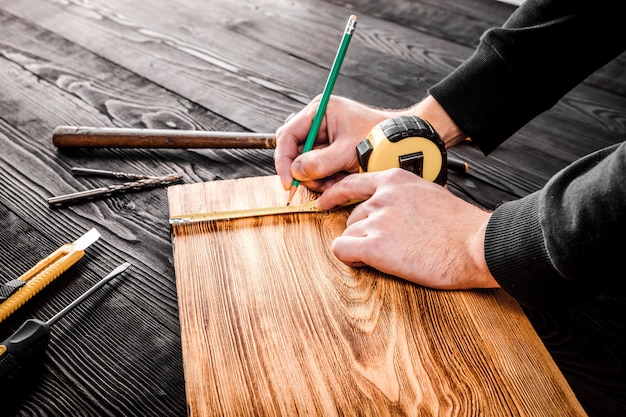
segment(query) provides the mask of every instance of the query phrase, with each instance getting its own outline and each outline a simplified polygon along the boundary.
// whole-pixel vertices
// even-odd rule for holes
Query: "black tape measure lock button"
[[[397,118],[389,119],[380,122],[357,146],[357,155],[362,172],[380,171],[392,168],[399,167],[410,171],[428,180],[444,186],[447,181],[447,156],[444,143],[436,132],[428,122],[416,116],[402,116]]]

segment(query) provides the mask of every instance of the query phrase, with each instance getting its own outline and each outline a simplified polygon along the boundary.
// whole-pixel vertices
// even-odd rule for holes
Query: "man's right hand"
[[[462,141],[466,137],[431,95],[410,108],[399,110],[386,110],[370,107],[346,98],[332,96],[327,106],[326,112],[313,148],[309,153],[301,154],[310,127],[321,98],[320,95],[276,131],[277,144],[274,157],[276,170],[285,190],[289,189],[294,178],[311,190],[322,192],[348,174],[358,172],[359,168],[356,150],[356,146],[377,124],[386,119],[407,115],[416,115],[428,121],[439,134],[448,148]]]
[[[294,178],[300,181],[302,185],[315,191],[323,191],[347,174],[358,172],[359,168],[355,146],[382,120],[398,116],[394,112],[373,108],[346,98],[332,96],[327,106],[326,112],[313,148],[310,152],[302,154],[302,149],[321,98],[319,95],[310,103],[278,129],[276,134],[277,142],[275,153],[275,167],[285,191],[289,189]]]

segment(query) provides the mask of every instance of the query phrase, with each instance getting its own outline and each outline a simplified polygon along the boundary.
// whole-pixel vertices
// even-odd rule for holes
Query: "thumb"
[[[292,177],[300,181],[312,181],[326,178],[340,172],[358,172],[358,162],[355,148],[341,150],[340,147],[331,145],[320,149],[314,149],[299,156],[294,160],[291,166],[291,173]]]

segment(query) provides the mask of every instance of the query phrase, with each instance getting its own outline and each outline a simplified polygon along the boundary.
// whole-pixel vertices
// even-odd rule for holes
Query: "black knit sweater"
[[[501,286],[521,303],[531,307],[558,308],[601,293],[611,293],[621,287],[622,273],[621,255],[626,253],[626,142],[600,151],[583,158],[555,175],[544,188],[519,200],[504,203],[495,210],[488,226],[485,238],[485,254],[490,271]],[[589,1],[571,0],[527,0],[501,27],[487,30],[471,58],[429,91],[459,126],[486,155],[533,118],[551,107],[564,95],[594,71],[626,50],[626,28],[618,8],[621,2],[604,0]]]

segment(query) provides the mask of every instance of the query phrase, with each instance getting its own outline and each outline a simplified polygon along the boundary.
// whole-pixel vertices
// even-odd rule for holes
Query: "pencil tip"
[[[289,206],[297,189],[297,187],[295,186],[291,186],[291,188],[289,194],[288,200],[286,205]]]

